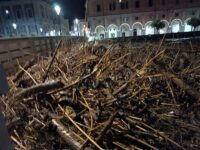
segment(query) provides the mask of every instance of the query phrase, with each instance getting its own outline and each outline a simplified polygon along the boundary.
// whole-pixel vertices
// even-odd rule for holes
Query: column
[[[133,36],[133,29],[130,29],[129,32],[129,36]]]
[[[117,37],[122,37],[122,34],[120,30],[118,30],[117,33]]]
[[[145,35],[145,28],[142,28],[142,35]]]

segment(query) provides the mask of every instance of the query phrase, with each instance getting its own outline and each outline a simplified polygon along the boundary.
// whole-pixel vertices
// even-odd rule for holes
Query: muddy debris
[[[1,108],[6,119],[8,129],[15,149],[28,149],[32,150],[41,149],[66,149],[73,150],[83,149],[87,150],[98,149],[106,149],[112,150],[130,149],[143,150],[151,149],[155,150],[162,149],[185,149],[196,150],[200,149],[200,52],[194,53],[190,51],[190,47],[186,42],[184,48],[180,48],[178,44],[170,43],[146,43],[141,47],[135,48],[133,43],[111,43],[104,45],[102,43],[94,44],[85,44],[82,46],[69,48],[63,47],[60,42],[59,45],[52,56],[41,58],[36,61],[31,60],[24,65],[19,66],[19,71],[12,76],[8,77],[10,88],[10,92],[6,95],[1,97]]]

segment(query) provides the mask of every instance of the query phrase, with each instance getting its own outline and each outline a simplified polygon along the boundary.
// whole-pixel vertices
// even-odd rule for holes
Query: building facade
[[[188,19],[192,17],[200,18],[200,0],[88,0],[87,4],[87,17],[91,31],[97,38],[110,38],[126,36],[146,35],[155,34],[155,29],[151,27],[152,22],[156,20],[160,20],[165,23],[165,27],[158,32],[162,34],[165,33],[188,32],[192,30],[192,27],[187,24]]]
[[[65,20],[61,11],[60,15],[58,15],[56,13],[50,0],[7,0],[3,1],[0,1],[0,35],[1,37],[24,36],[43,36],[66,35],[69,31],[69,25],[68,20]]]
[[[77,18],[73,20],[73,24],[71,28],[72,29],[71,32],[71,36],[85,36],[89,37],[90,31],[88,27],[88,22],[84,19],[79,19]]]

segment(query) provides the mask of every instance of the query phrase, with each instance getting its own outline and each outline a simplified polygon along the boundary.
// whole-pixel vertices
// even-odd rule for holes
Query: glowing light
[[[17,28],[17,24],[15,23],[12,24],[12,25],[15,30]]]
[[[58,16],[59,14],[60,16],[61,11],[61,7],[59,5],[55,5],[54,8]]]
[[[9,10],[5,10],[5,13],[8,14],[9,14]]]
[[[77,27],[76,28],[75,26],[74,31],[77,31]]]
[[[75,22],[77,25],[79,21],[76,17]]]
[[[43,28],[40,28],[40,32],[43,32]]]

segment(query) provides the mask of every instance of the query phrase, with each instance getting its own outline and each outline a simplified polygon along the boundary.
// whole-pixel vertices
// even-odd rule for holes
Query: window
[[[22,19],[23,17],[22,7],[20,5],[16,5],[14,6],[13,7],[14,13],[16,18],[18,19]]]
[[[139,8],[140,6],[140,5],[139,1],[136,1],[135,4],[135,8]]]
[[[110,2],[109,7],[110,12],[112,9],[112,4]]]
[[[165,5],[165,0],[162,0],[162,5]]]
[[[130,8],[129,7],[129,4],[127,0],[126,5],[126,9]]]
[[[139,17],[135,17],[135,20],[139,20]]]
[[[22,18],[22,14],[21,14],[20,10],[16,10],[16,15],[18,19],[21,19]]]
[[[48,11],[46,7],[45,6],[44,12],[45,10],[45,16],[48,20]]]
[[[117,3],[113,2],[113,10],[116,10],[116,4]]]
[[[179,0],[176,0],[176,5],[177,5],[181,2]]]
[[[96,6],[97,12],[100,12],[101,10],[101,6],[99,5]]]
[[[31,18],[33,17],[33,13],[31,9],[27,9],[27,15],[30,19]]]
[[[120,3],[121,9],[125,9],[125,3],[123,2]]]
[[[193,17],[195,15],[195,11],[193,11],[192,13]]]
[[[175,13],[175,17],[178,17],[179,15],[179,13]]]
[[[166,17],[164,13],[162,16],[162,18],[165,18]]]
[[[42,17],[44,18],[45,17],[44,12],[44,7],[42,6],[40,6],[41,12]]]
[[[116,9],[116,5],[114,1],[113,3],[110,3],[109,6],[109,10],[111,11]]]
[[[26,17],[31,18],[35,17],[34,16],[34,9],[32,4],[28,4],[24,5],[24,6]]]
[[[120,5],[121,3],[120,7],[121,5],[121,9],[128,9],[129,8],[129,4],[127,0],[126,2],[121,2]]]
[[[149,7],[152,7],[153,5],[153,0],[149,0],[149,4],[148,2]]]

